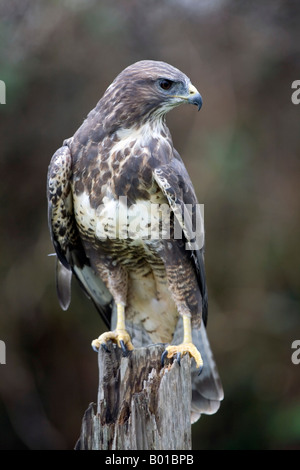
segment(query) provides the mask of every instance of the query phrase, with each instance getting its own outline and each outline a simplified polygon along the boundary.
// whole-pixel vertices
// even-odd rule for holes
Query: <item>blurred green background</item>
[[[193,428],[193,449],[300,449],[300,367],[291,363],[292,342],[300,337],[300,196],[300,107],[291,103],[292,82],[300,78],[300,4],[295,1],[175,0],[55,0],[0,0],[0,79],[6,82],[6,104],[0,105],[0,197],[1,209],[0,232],[1,251],[0,266],[0,339],[6,342],[7,365],[0,365],[0,449],[72,449],[79,435],[83,414],[91,401],[96,401],[98,375],[97,358],[89,343],[105,329],[93,306],[74,282],[72,304],[67,312],[61,312],[56,297],[54,275],[54,258],[46,256],[53,251],[47,227],[46,174],[51,156],[64,139],[71,136],[117,74],[126,66],[142,58],[167,61],[185,72],[202,94],[204,103],[200,113],[188,106],[174,110],[167,118],[175,146],[185,161],[201,203],[205,204],[207,278],[209,294],[209,314],[208,331],[225,389],[225,399],[217,415],[202,417]]]

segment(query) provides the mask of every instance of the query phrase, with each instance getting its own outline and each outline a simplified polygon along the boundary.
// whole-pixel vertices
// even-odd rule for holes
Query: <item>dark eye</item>
[[[173,83],[171,80],[166,79],[162,79],[161,81],[160,79],[160,87],[164,90],[168,90],[172,87]]]

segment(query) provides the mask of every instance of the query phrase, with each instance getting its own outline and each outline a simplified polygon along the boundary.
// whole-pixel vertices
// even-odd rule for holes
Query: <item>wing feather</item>
[[[154,179],[166,197],[186,240],[186,249],[190,250],[197,276],[199,286],[202,297],[202,318],[205,326],[207,322],[208,307],[204,260],[204,230],[203,215],[199,204],[191,181],[183,163],[177,154],[177,158],[172,160],[168,165],[164,165],[154,169],[153,174]]]
[[[57,294],[60,306],[61,306],[62,310],[67,310],[70,304],[71,300],[71,288],[72,272],[68,267],[67,269],[57,257],[56,262],[56,286]]]
[[[112,304],[112,297],[102,281],[94,272],[85,253],[75,219],[73,209],[73,199],[71,186],[72,172],[72,157],[68,145],[64,145],[56,151],[51,160],[48,171],[47,184],[48,214],[48,221],[51,237],[57,256],[56,281],[58,298],[62,309],[66,310],[69,306],[71,299],[71,283],[72,273],[74,274],[87,296],[91,298],[107,325],[110,324]]]

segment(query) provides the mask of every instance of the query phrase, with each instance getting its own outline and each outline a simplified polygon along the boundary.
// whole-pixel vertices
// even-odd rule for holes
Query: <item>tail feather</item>
[[[213,414],[217,412],[224,397],[224,394],[221,382],[217,368],[209,342],[203,321],[200,328],[201,329],[193,330],[193,342],[200,352],[203,360],[203,368],[201,374],[198,376],[198,370],[194,367],[192,367],[192,404],[191,408],[192,412],[192,422],[196,421],[200,418],[201,414]]]

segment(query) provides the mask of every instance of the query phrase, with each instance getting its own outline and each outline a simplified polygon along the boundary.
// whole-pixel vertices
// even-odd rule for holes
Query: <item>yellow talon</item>
[[[95,348],[99,349],[99,348],[102,344],[106,344],[110,340],[115,343],[121,348],[122,348],[123,350],[121,341],[125,347],[129,350],[133,350],[134,348],[131,342],[131,340],[130,336],[126,330],[117,329],[113,331],[109,331],[102,334],[96,339],[92,341],[92,347]]]
[[[166,356],[171,359],[175,354],[180,364],[180,357],[185,354],[189,354],[194,359],[196,363],[196,367],[202,370],[203,362],[202,358],[200,353],[192,341],[192,334],[191,319],[189,315],[183,315],[183,323],[184,335],[183,342],[179,345],[171,345],[166,347],[165,352],[162,359]]]
[[[133,350],[134,348],[132,344],[130,336],[125,328],[125,321],[124,306],[120,304],[117,304],[117,323],[115,331],[109,331],[102,334],[96,339],[92,341],[92,348],[97,351],[102,344],[107,350],[106,343],[110,340],[115,343],[121,348],[124,353]]]
[[[195,360],[197,369],[198,368],[202,368],[203,364],[203,361],[200,353],[196,347],[193,343],[183,343],[179,345],[171,345],[166,347],[167,357],[167,358],[171,358],[175,355],[179,354],[181,355],[188,354]]]

